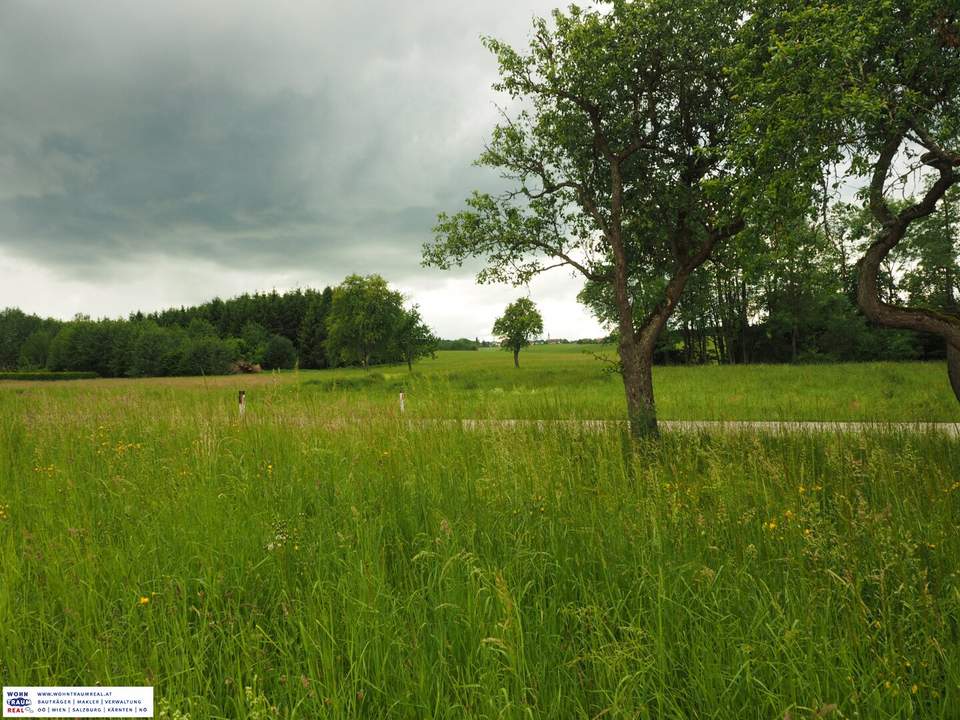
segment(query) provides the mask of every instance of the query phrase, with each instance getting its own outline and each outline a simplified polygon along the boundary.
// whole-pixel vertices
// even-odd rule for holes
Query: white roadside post
[[[401,414],[405,412],[405,394],[401,391],[399,394],[399,409]]]
[[[245,411],[245,390],[240,390],[238,396],[239,417],[243,418]]]

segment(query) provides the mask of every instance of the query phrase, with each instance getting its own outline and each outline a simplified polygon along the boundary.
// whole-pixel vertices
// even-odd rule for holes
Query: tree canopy
[[[954,311],[934,310],[884,295],[882,277],[886,261],[919,220],[931,215],[960,176],[960,14],[958,4],[941,0],[791,0],[775,3],[753,3],[735,66],[736,88],[746,102],[739,131],[740,149],[735,159],[751,170],[770,213],[794,203],[806,206],[829,202],[832,191],[852,185],[859,190],[859,203],[870,214],[873,226],[871,240],[858,260],[857,303],[869,319],[886,327],[931,332],[947,340],[950,375],[956,395],[960,400],[960,319]],[[919,193],[910,192],[920,179],[927,179]],[[905,195],[912,197],[908,202],[896,202]]]
[[[447,269],[475,256],[487,260],[477,279],[521,283],[554,266],[572,269],[591,282],[605,285],[616,306],[619,346],[628,411],[634,433],[656,432],[651,366],[656,343],[694,271],[708,259],[716,247],[738,233],[745,225],[737,206],[736,179],[725,153],[735,119],[725,62],[740,25],[740,5],[722,0],[626,2],[617,0],[604,9],[554,11],[551,22],[537,18],[526,53],[490,37],[484,41],[498,58],[501,80],[495,87],[506,93],[523,108],[511,116],[504,113],[478,163],[498,169],[511,186],[504,194],[473,193],[460,213],[439,215],[435,240],[424,248],[424,263]]]
[[[543,320],[535,304],[529,298],[521,297],[506,307],[503,314],[497,318],[493,326],[493,334],[499,338],[502,346],[513,351],[514,363],[515,367],[519,367],[519,353],[522,348],[528,346],[533,339],[543,333]]]

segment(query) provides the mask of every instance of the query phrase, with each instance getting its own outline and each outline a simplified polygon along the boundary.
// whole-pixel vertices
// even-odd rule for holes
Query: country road
[[[720,421],[662,420],[658,422],[661,432],[698,432],[765,433],[769,434],[830,432],[835,433],[938,433],[953,437],[960,437],[960,423],[932,422],[847,422],[825,421]],[[582,420],[502,419],[491,418],[475,419],[440,419],[419,418],[406,421],[411,426],[425,426],[438,425],[452,427],[459,425],[465,429],[475,430],[502,427],[528,427],[533,426],[543,429],[559,426],[600,431],[625,425],[627,421],[611,420]]]

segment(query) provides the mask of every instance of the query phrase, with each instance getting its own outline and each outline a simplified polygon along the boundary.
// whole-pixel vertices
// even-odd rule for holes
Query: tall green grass
[[[3,684],[153,685],[167,717],[218,718],[426,717],[589,718],[807,718],[834,711],[839,718],[956,717],[960,692],[960,443],[927,432],[779,436],[676,433],[634,448],[617,431],[559,425],[481,426],[410,424],[396,415],[393,389],[326,387],[305,383],[319,374],[253,380],[97,382],[3,388],[0,393],[0,673]],[[456,408],[493,416],[521,406],[486,406],[482,395]],[[236,416],[235,381],[250,386],[246,418]],[[430,412],[439,412],[448,398],[435,388]]]
[[[390,415],[397,410],[399,392],[405,392],[408,416],[425,418],[623,419],[626,414],[622,382],[597,355],[613,356],[613,349],[600,346],[535,346],[521,352],[521,368],[513,368],[511,354],[494,349],[441,352],[416,364],[411,374],[405,366],[382,366],[366,371],[357,368],[204,378],[168,378],[86,381],[73,389],[62,383],[9,382],[0,387],[28,402],[46,402],[50,397],[75,398],[79,412],[96,399],[150,396],[167,398],[172,412],[178,412],[187,394],[202,389],[218,396],[225,405],[235,401],[235,389],[246,388],[251,408],[292,394],[298,410],[340,418],[348,408],[351,415]],[[656,367],[654,377],[658,415],[667,420],[756,420],[906,422],[960,422],[960,406],[953,397],[943,363],[864,363],[858,364]]]

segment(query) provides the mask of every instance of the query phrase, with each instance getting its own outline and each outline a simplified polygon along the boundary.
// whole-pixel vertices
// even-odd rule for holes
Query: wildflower
[[[150,600],[150,597],[146,596],[140,596],[138,602],[138,604],[142,606],[145,605],[149,604]]]
[[[911,687],[911,693],[913,694],[917,694],[918,690],[919,689],[917,684],[913,684]]]
[[[798,488],[798,491],[800,495],[805,494],[806,490],[805,486],[804,485],[800,485]]]
[[[765,525],[766,529],[770,531],[776,530],[777,526],[777,522],[774,520],[769,520]]]
[[[784,512],[784,517],[788,520],[792,519],[792,518],[794,514],[791,510],[788,510]]]
[[[0,505],[0,521],[8,520],[9,515],[9,505]]]

